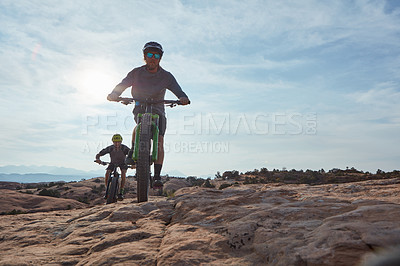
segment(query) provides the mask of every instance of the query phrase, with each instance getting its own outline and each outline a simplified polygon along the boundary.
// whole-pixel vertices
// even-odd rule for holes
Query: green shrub
[[[21,193],[30,194],[34,194],[33,191],[27,190],[25,191],[18,191]]]
[[[211,184],[210,179],[208,179],[204,182],[203,187],[210,188],[215,188],[215,185]]]
[[[21,214],[25,214],[26,212],[19,210],[13,209],[12,211],[8,212],[1,212],[0,215],[14,215]]]
[[[201,178],[198,178],[194,176],[190,176],[185,179],[190,183],[191,186],[202,186],[204,184],[205,180]]]
[[[87,196],[82,197],[84,198],[79,197],[78,200],[80,202],[87,204],[89,204],[89,200]]]
[[[95,194],[99,194],[103,192],[105,190],[105,186],[106,185],[102,184],[98,187],[96,186],[92,187],[92,188],[91,192]]]
[[[220,185],[219,190],[221,190],[228,187],[232,186],[232,184],[224,183]]]
[[[170,199],[171,198],[175,197],[175,194],[176,190],[168,190],[163,192],[163,196],[164,196]]]
[[[59,197],[60,197],[60,192],[56,190],[48,189],[45,188],[41,190],[38,194],[41,196]]]

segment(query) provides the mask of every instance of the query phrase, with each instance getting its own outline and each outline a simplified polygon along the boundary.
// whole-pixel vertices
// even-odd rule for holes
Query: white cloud
[[[400,100],[400,87],[392,82],[388,84],[381,84],[375,88],[369,90],[365,92],[357,92],[352,94],[356,102],[364,104],[367,104],[375,106],[397,107]]]
[[[400,122],[400,107],[398,103],[400,102],[400,89],[397,84],[398,83],[389,82],[387,83],[380,84],[373,88],[367,91],[357,92],[350,94],[351,99],[360,105],[359,110],[363,112],[359,116],[359,120],[364,120],[369,121],[380,124],[390,124],[398,126]]]
[[[133,68],[142,64],[141,48],[146,41],[155,40],[163,43],[166,52],[161,65],[174,74],[193,102],[192,106],[171,110],[171,123],[179,113],[229,113],[234,116],[259,112],[317,112],[320,118],[321,134],[326,134],[340,125],[342,129],[329,136],[328,140],[344,146],[352,141],[359,131],[368,130],[372,120],[389,123],[384,127],[375,123],[382,133],[364,138],[370,142],[379,141],[383,135],[390,141],[397,140],[391,127],[399,122],[399,63],[399,11],[393,7],[389,13],[384,1],[337,1],[333,2],[309,1],[169,1],[60,1],[5,1],[1,2],[0,60],[3,66],[0,73],[0,109],[2,113],[1,147],[10,147],[14,134],[21,140],[15,149],[19,152],[1,159],[3,163],[17,160],[24,149],[43,154],[35,157],[38,164],[40,159],[73,165],[82,169],[101,145],[109,142],[109,135],[119,130],[129,137],[130,131],[124,124],[127,118],[131,118],[130,108],[105,101],[106,94]],[[291,167],[287,157],[296,160],[296,156],[288,156],[268,146],[268,158],[257,156],[264,147],[248,145],[249,160],[242,167],[251,169],[259,166],[249,162],[273,161],[276,167]],[[232,152],[228,154],[179,154],[167,159],[169,169],[179,169],[181,160],[196,159],[207,162],[214,171],[227,156],[233,156],[235,164],[241,163]],[[300,152],[303,147],[291,138],[278,139],[283,150]],[[320,138],[314,138],[311,145],[301,152],[303,158],[317,158],[313,154]],[[249,140],[239,133],[231,142],[241,148]],[[196,143],[216,136],[193,136]],[[93,123],[88,134],[82,134],[88,122]],[[317,159],[313,164],[317,170],[322,161]],[[394,159],[399,154],[391,150],[391,154]],[[368,161],[370,154],[359,160]],[[191,173],[202,170],[197,166]],[[171,140],[180,141],[172,135]],[[113,118],[118,125],[113,127]],[[294,166],[307,162],[303,160]],[[34,142],[28,139],[29,134]]]

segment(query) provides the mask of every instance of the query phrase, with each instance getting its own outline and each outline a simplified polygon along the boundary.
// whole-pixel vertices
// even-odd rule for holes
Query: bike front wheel
[[[109,184],[110,187],[109,188],[107,198],[107,204],[114,203],[117,201],[117,194],[119,185],[118,180],[118,178],[114,176],[109,177],[112,178],[110,183]]]
[[[139,203],[148,201],[148,197],[150,181],[151,173],[150,168],[151,164],[150,160],[151,136],[152,131],[151,130],[151,126],[152,118],[151,114],[147,113],[142,116],[140,128],[139,147],[138,155],[136,172],[137,178],[137,199]]]

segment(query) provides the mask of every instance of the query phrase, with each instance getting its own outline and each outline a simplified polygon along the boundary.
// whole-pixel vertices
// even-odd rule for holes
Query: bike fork
[[[156,123],[153,122],[152,124],[153,140],[153,147],[152,152],[151,161],[155,162],[157,160],[158,156],[158,143],[159,129]]]
[[[159,129],[157,123],[158,125],[158,115],[153,115],[153,120],[156,122],[152,122],[152,140],[153,138],[152,145],[151,162],[155,162],[158,158],[158,143]],[[135,130],[135,141],[133,149],[134,151],[133,153],[133,157],[132,157],[134,161],[137,161],[139,152],[139,145],[140,139],[141,125],[142,127],[141,121],[137,126]]]

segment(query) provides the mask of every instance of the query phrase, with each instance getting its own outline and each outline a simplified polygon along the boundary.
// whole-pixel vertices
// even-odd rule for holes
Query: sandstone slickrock
[[[193,187],[183,188],[175,192],[175,198],[151,197],[149,202],[137,204],[135,199],[129,199],[110,205],[100,205],[89,208],[14,215],[4,215],[0,217],[0,265],[276,265],[356,265],[367,253],[380,248],[400,244],[400,178],[395,179],[369,181],[347,184],[323,185],[318,186],[273,184],[230,187],[222,190]]]
[[[44,196],[40,196],[28,194],[17,192],[15,190],[1,189],[0,192],[0,212],[8,213],[14,210],[17,210],[21,212],[39,212],[55,210],[69,209],[82,208],[87,207],[87,205],[78,201],[71,199],[57,198]]]

